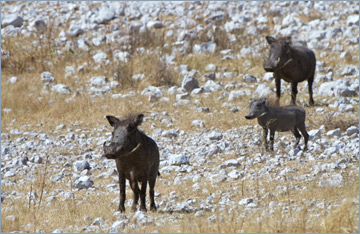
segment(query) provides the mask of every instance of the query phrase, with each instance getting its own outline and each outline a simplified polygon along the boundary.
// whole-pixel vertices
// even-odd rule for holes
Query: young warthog
[[[263,128],[263,138],[266,150],[268,150],[268,145],[267,138],[269,128],[270,130],[270,149],[273,150],[274,139],[275,131],[279,131],[281,132],[288,131],[292,131],[296,138],[295,148],[298,146],[301,136],[298,131],[300,129],[305,141],[304,152],[307,148],[307,144],[309,136],[306,130],[305,125],[305,118],[306,114],[304,109],[300,107],[295,106],[273,107],[267,105],[267,99],[257,100],[251,99],[251,104],[249,112],[245,117],[247,119],[252,119],[257,118],[258,122]]]
[[[147,136],[137,128],[142,122],[144,115],[140,114],[129,116],[121,120],[113,116],[106,116],[107,120],[114,129],[112,133],[112,139],[108,145],[105,141],[103,146],[105,157],[109,159],[115,159],[119,176],[120,194],[120,199],[119,210],[122,212],[126,210],[124,205],[126,193],[125,192],[125,179],[129,180],[131,188],[134,193],[134,199],[132,207],[132,210],[136,210],[139,197],[139,192],[138,181],[142,184],[140,192],[140,210],[147,211],[145,202],[147,183],[149,183],[150,191],[150,209],[155,212],[156,208],[154,198],[154,187],[158,173],[159,163],[159,151],[157,145],[154,140]]]
[[[263,62],[263,68],[268,72],[273,72],[274,78],[275,78],[277,102],[279,103],[281,92],[281,79],[291,83],[292,90],[291,99],[292,104],[296,105],[297,85],[300,82],[307,80],[308,81],[309,103],[312,107],[314,104],[312,87],[316,65],[316,60],[314,52],[306,47],[302,46],[295,46],[291,45],[291,37],[283,37],[276,39],[271,36],[266,36],[266,40],[270,46],[270,54],[268,59]]]

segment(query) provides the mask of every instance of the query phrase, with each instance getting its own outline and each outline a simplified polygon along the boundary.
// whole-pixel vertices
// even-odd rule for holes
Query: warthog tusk
[[[283,69],[285,66],[289,65],[287,64],[289,63],[293,60],[291,59],[289,59],[288,61],[284,63],[284,65],[279,69]]]
[[[265,112],[260,115],[258,116],[261,117],[267,114],[267,112]]]
[[[141,143],[137,143],[139,144],[132,150],[130,152],[123,155],[121,156],[126,156],[131,154],[135,152],[141,145]]]

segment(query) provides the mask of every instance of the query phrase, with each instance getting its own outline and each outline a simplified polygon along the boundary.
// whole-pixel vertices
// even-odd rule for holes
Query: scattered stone
[[[62,94],[70,94],[71,92],[70,88],[67,86],[63,84],[56,84],[58,85],[54,85],[51,89],[51,91],[52,91]]]
[[[23,24],[24,20],[21,16],[17,15],[3,15],[2,18],[2,27],[5,27],[10,25],[14,27],[21,27]]]
[[[41,75],[41,81],[44,83],[50,83],[55,81],[55,79],[52,74],[53,73],[47,72],[43,72]]]
[[[223,137],[222,133],[216,132],[214,131],[212,132],[208,135],[208,138],[211,140],[221,140]]]
[[[326,136],[330,137],[334,137],[335,136],[339,137],[341,136],[341,132],[340,128],[336,128],[338,129],[331,130],[326,133]]]
[[[168,156],[169,164],[172,165],[176,165],[189,164],[189,159],[186,155],[182,154],[169,154]]]
[[[90,169],[90,163],[89,165],[88,161],[82,160],[83,161],[78,161],[74,162],[73,167],[75,172],[79,172],[86,169]]]
[[[87,189],[91,187],[94,183],[88,176],[82,176],[74,182],[74,187],[80,189]]]
[[[197,79],[191,76],[185,76],[182,82],[182,86],[181,87],[185,90],[189,92],[191,92],[193,89],[198,88],[199,88],[199,85]]]

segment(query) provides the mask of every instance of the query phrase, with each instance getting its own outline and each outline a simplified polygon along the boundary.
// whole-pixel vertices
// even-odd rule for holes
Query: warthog
[[[312,107],[314,104],[312,86],[314,79],[316,64],[316,60],[314,52],[306,47],[302,46],[297,46],[291,45],[291,37],[283,37],[276,39],[271,36],[266,36],[266,40],[270,46],[270,56],[263,63],[263,68],[268,72],[273,72],[274,78],[275,78],[277,102],[279,103],[281,92],[281,79],[291,83],[292,90],[291,99],[292,104],[296,105],[297,86],[299,81],[300,82],[307,80],[308,81],[309,103]]]
[[[145,202],[147,183],[149,183],[150,191],[149,190],[150,200],[150,210],[155,211],[156,207],[154,199],[154,189],[159,167],[159,151],[157,145],[153,139],[145,135],[145,134],[137,128],[143,122],[143,114],[127,116],[121,120],[113,116],[106,116],[107,120],[114,129],[112,133],[112,138],[110,143],[104,142],[103,146],[105,157],[109,159],[115,159],[116,164],[119,176],[120,194],[120,200],[119,209],[122,213],[126,210],[124,205],[126,196],[125,189],[125,179],[129,180],[131,188],[134,194],[134,200],[131,209],[135,211],[139,198],[139,191],[140,191],[140,210],[147,211]],[[141,191],[138,186],[138,182],[141,182]]]
[[[272,107],[267,105],[267,99],[258,100],[250,99],[251,103],[249,113],[244,117],[247,119],[252,119],[257,118],[259,125],[263,127],[263,139],[265,146],[266,150],[268,150],[268,145],[267,138],[269,128],[270,130],[270,148],[273,152],[274,136],[276,131],[284,132],[285,131],[292,131],[296,138],[295,148],[298,146],[301,136],[298,131],[299,129],[302,134],[305,141],[304,152],[307,148],[307,144],[309,136],[306,130],[305,125],[305,118],[306,114],[304,109],[300,107],[294,106]]]

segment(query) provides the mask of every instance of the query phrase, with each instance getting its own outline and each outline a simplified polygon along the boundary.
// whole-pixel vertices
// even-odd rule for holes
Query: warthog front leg
[[[275,72],[274,74],[275,78],[276,90],[276,98],[277,96],[276,105],[278,105],[279,107],[280,103],[281,89],[281,79],[275,75]]]
[[[124,189],[126,189],[125,185],[126,187],[125,179],[125,175],[121,173],[119,173],[119,177],[120,193],[120,197],[119,210],[120,212],[124,212],[125,210],[125,205],[124,205],[126,197],[126,190]]]
[[[297,87],[298,83],[296,82],[292,82],[291,85],[292,89],[291,98],[291,103],[294,105],[296,105],[296,97],[298,92]]]
[[[268,129],[267,128],[263,128],[263,136],[262,136],[264,143],[266,151],[267,149],[268,151],[269,146],[268,148],[267,134],[268,136]]]
[[[135,211],[136,211],[137,203],[138,205],[139,195],[139,191],[138,182],[137,182],[135,177],[133,173],[131,173],[130,176],[130,185],[134,195],[134,198],[132,206],[132,210]]]
[[[272,151],[275,149],[273,147],[274,143],[274,139],[275,131],[270,129],[270,150]]]
[[[313,93],[312,85],[313,85],[314,74],[312,74],[310,78],[308,80],[308,84],[309,98],[309,102],[310,106],[314,106]]]

